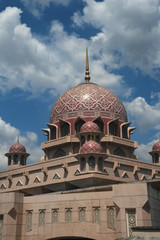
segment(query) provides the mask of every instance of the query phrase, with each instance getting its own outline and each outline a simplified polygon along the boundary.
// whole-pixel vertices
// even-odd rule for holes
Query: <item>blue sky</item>
[[[138,141],[139,147],[136,153],[140,160],[152,161],[148,153],[151,149],[153,144],[157,141],[160,130],[160,5],[159,0],[103,0],[99,1],[89,0],[0,0],[0,116],[0,170],[5,169],[7,165],[7,159],[3,156],[16,141],[18,134],[20,137],[20,141],[31,155],[28,162],[38,162],[43,154],[40,149],[40,143],[46,140],[40,128],[45,128],[49,118],[51,108],[57,98],[66,90],[84,81],[85,63],[85,48],[89,49],[90,72],[92,81],[107,88],[117,94],[124,104],[128,113],[129,121],[132,121],[132,125],[137,127],[132,139]]]

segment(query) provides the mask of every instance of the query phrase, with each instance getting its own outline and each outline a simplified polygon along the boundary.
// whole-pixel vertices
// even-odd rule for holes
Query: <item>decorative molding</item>
[[[54,177],[52,178],[55,180],[60,179],[60,177],[58,173],[55,173]]]

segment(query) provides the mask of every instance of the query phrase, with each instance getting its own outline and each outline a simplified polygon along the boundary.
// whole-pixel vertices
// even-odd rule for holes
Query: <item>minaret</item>
[[[88,48],[86,48],[86,66],[85,79],[86,83],[89,83],[90,81],[90,76],[89,67],[88,54]]]
[[[26,153],[26,151],[25,147],[21,144],[19,142],[19,135],[17,138],[17,143],[16,143],[10,147],[9,152],[4,155],[8,157],[8,169],[11,169],[26,165],[26,161],[27,157],[31,154]]]

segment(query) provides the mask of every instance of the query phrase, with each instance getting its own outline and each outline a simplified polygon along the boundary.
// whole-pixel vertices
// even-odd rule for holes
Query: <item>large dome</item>
[[[87,83],[86,82],[79,85],[67,91],[59,97],[52,108],[50,116],[50,123],[54,123],[60,119],[65,120],[79,117],[83,118],[87,116],[97,117],[100,116],[103,118],[115,119],[118,118],[123,122],[127,122],[127,114],[123,104],[117,96],[112,92],[105,88],[91,82]]]

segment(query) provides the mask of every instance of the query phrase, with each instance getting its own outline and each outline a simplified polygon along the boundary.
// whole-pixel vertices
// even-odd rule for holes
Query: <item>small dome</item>
[[[83,144],[80,150],[81,155],[82,154],[89,153],[98,153],[102,152],[102,148],[101,145],[96,142],[92,140],[89,141]]]
[[[100,130],[97,124],[91,121],[87,121],[89,122],[84,123],[81,128],[80,131],[81,132],[100,132]]]
[[[160,151],[160,140],[154,144],[152,148],[153,151]]]
[[[10,147],[9,152],[12,153],[26,153],[26,150],[24,146],[18,142],[16,143]]]

